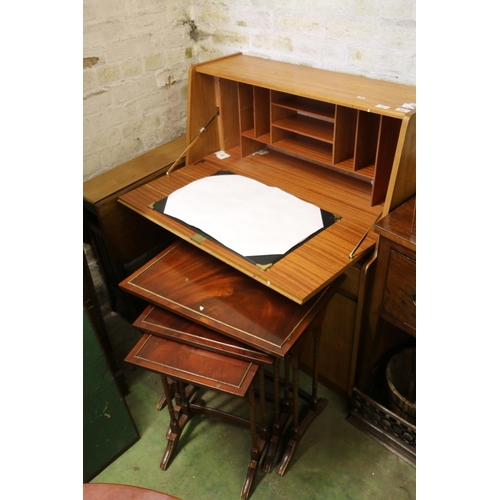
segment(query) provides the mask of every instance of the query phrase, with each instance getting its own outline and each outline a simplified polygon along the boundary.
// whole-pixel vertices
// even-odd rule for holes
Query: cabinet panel
[[[260,150],[264,149],[267,143],[261,138],[258,140],[253,139],[242,134],[241,141],[241,156],[247,156],[251,155]]]
[[[343,396],[350,395],[352,380],[354,376],[355,367],[352,355],[356,345],[355,332],[356,311],[361,269],[357,265],[346,269],[346,278],[339,291],[332,299],[328,305],[323,323],[318,360],[318,372],[322,383]],[[313,359],[313,342],[307,342],[302,349],[300,359],[303,367],[312,373]]]
[[[356,128],[356,123],[357,111],[353,109],[340,106],[338,105],[336,115],[336,124],[334,138],[334,154],[333,163],[337,166],[342,166],[347,159],[349,163],[344,167],[350,170],[353,169],[353,163]]]
[[[355,153],[354,170],[359,170],[367,167],[372,166],[372,173],[375,162],[381,117],[375,114],[359,111],[358,114],[358,118]],[[373,173],[371,175],[373,178]]]
[[[219,149],[226,151],[231,149],[240,145],[240,122],[241,116],[247,116],[238,109],[238,88],[236,83],[223,79],[218,79],[217,90],[218,88],[217,103],[222,120],[218,120],[219,126],[219,131],[220,145]],[[248,103],[247,105],[251,112],[254,103]]]
[[[241,133],[251,137],[255,137],[254,114],[253,87],[249,85],[240,83],[238,86],[239,108]]]
[[[415,303],[416,283],[416,261],[394,250],[391,250],[382,306],[382,316],[386,319],[390,319],[397,324],[401,323],[405,330],[411,329],[416,330],[416,307]]]
[[[238,87],[240,122],[241,135],[250,138],[259,138],[261,141],[263,136],[270,133],[270,90],[245,84],[239,82]]]
[[[254,112],[255,130],[255,134],[258,139],[265,135],[270,133],[270,93],[269,89],[258,87],[254,87],[254,97],[255,107]]]
[[[352,364],[352,351],[354,347],[354,327],[356,315],[357,302],[348,297],[341,292],[336,294],[329,304],[326,313],[322,327],[322,333],[318,358],[318,371],[321,383],[345,397],[350,393],[350,382],[351,372],[354,368]],[[311,372],[313,364],[313,346],[310,338],[301,351],[300,359],[302,366]]]
[[[383,202],[386,194],[394,162],[396,148],[401,128],[401,121],[391,117],[382,116],[381,119],[379,142],[375,167],[374,183],[372,193],[372,206]]]

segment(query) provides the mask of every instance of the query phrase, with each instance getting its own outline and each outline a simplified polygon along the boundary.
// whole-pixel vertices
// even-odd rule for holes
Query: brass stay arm
[[[194,144],[198,139],[200,136],[206,129],[219,113],[219,109],[218,107],[216,112],[205,125],[201,127],[197,134],[181,154],[178,158],[171,166],[168,170],[167,169],[166,175],[168,175],[172,172],[183,157],[186,153]]]

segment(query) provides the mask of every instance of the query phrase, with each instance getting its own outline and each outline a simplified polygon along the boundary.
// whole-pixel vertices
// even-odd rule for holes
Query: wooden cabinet
[[[139,266],[135,261],[159,246],[165,246],[172,238],[161,228],[126,208],[118,202],[118,196],[164,174],[169,166],[180,156],[185,148],[185,135],[152,150],[83,183],[83,200],[84,228],[98,260],[104,277],[112,308],[133,319],[143,309],[143,305],[136,307],[131,298],[119,290],[118,283]]]
[[[406,202],[376,224],[375,232],[380,235],[374,278],[367,303],[367,313],[361,333],[357,370],[356,386],[353,391],[350,420],[363,430],[414,466],[416,459],[416,425],[413,425],[413,415],[407,417],[399,411],[395,414],[391,411],[390,392],[386,378],[386,367],[392,356],[406,348],[415,348],[416,341],[416,197],[412,197]]]
[[[380,237],[374,282],[371,296],[368,320],[366,330],[367,343],[374,344],[379,330],[383,329],[383,320],[412,336],[416,337],[416,197],[413,197],[375,225],[375,231]],[[382,340],[376,342],[378,351],[388,350],[384,343],[382,333]],[[373,352],[373,348],[369,356],[373,360],[383,352]],[[366,367],[373,363],[364,363]]]
[[[300,304],[306,302],[342,274],[348,275],[339,293],[330,303],[323,326],[322,348],[319,361],[321,381],[344,395],[349,395],[353,387],[359,334],[359,319],[363,304],[364,270],[377,243],[377,235],[368,230],[381,212],[384,216],[416,193],[415,171],[416,111],[410,107],[416,100],[414,87],[285,63],[239,54],[235,54],[192,66],[189,71],[187,129],[187,143],[192,145],[186,153],[185,166],[120,196],[119,201],[130,209],[279,293]],[[329,212],[340,215],[341,220],[296,248],[278,262],[264,270],[209,238],[200,238],[195,230],[149,207],[191,182],[214,174],[220,170],[227,170],[282,189]],[[306,368],[312,366],[311,353],[304,350],[300,359]],[[221,158],[216,154],[222,150],[228,155]]]

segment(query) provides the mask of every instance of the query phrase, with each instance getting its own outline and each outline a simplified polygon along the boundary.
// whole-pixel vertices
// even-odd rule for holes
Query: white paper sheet
[[[246,256],[281,255],[323,227],[323,223],[320,209],[314,205],[304,201],[277,188],[267,186],[259,182],[240,175],[230,174],[211,176],[195,181],[177,190],[168,196],[164,213],[181,220],[187,224],[195,227],[241,255]]]

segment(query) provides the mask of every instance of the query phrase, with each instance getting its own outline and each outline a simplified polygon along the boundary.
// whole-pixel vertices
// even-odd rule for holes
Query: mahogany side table
[[[260,365],[251,361],[246,361],[194,346],[145,333],[126,358],[126,361],[160,374],[164,385],[164,392],[170,416],[170,423],[167,435],[168,443],[159,468],[165,470],[174,454],[183,429],[193,416],[200,414],[218,418],[250,428],[251,440],[250,461],[241,494],[242,499],[248,498],[258,465],[269,435],[267,426],[263,386],[264,379],[262,370],[260,371],[261,389],[260,395],[261,405],[260,426],[257,425],[254,386],[254,381]],[[240,397],[248,397],[250,405],[250,420],[218,409],[207,407],[204,399],[195,399],[198,387],[203,387]],[[168,386],[167,377],[172,381],[172,385]],[[171,393],[174,392],[174,401]]]
[[[343,280],[343,275],[304,304],[300,305],[270,289],[224,263],[184,241],[177,241],[119,284],[121,288],[159,307],[276,358],[294,361],[293,352],[305,338],[305,333],[315,327],[315,344],[318,349],[321,331],[319,317]],[[308,398],[308,414],[299,422],[298,416],[298,366],[294,366],[293,395],[293,435],[277,472],[283,475],[303,435],[316,416],[323,410],[327,402],[317,399],[317,370],[314,370],[312,394]],[[276,392],[275,388],[275,420],[273,426],[274,444],[283,428],[279,422],[280,418],[276,403]],[[264,470],[270,470],[275,450],[274,445],[266,457]],[[277,366],[275,362],[274,380],[276,387]],[[150,330],[156,335],[159,330]]]

